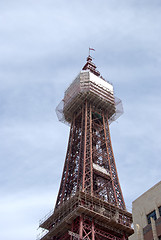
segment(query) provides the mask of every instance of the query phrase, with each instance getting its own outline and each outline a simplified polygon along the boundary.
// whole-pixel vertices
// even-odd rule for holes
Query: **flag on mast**
[[[95,49],[93,48],[89,48],[89,50],[91,50],[95,51]]]
[[[95,51],[95,49],[94,48],[90,48],[89,46],[89,54],[90,56],[90,51]]]

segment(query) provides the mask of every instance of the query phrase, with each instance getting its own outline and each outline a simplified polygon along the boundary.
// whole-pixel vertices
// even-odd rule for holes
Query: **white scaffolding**
[[[72,83],[67,89],[64,94],[64,98],[57,107],[56,110],[57,115],[59,120],[62,122],[69,124],[71,123],[72,117],[74,112],[79,112],[79,110],[82,104],[86,99],[94,104],[96,109],[100,110],[104,110],[106,111],[108,115],[109,123],[113,122],[114,121],[123,113],[123,109],[121,100],[115,97],[112,84],[103,79],[102,78],[95,75],[88,70],[83,70],[85,71],[81,71]]]

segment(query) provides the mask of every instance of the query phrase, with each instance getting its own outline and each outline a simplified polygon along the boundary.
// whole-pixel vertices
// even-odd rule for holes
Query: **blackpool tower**
[[[122,114],[122,105],[121,100],[115,97],[112,84],[105,80],[100,74],[92,60],[92,56],[88,55],[86,63],[79,74],[67,89],[64,94],[64,98],[57,108],[57,113],[59,120],[70,124],[70,130],[68,146],[60,186],[54,211],[40,222],[40,227],[46,230],[40,239],[45,240],[72,240],[76,239],[85,240],[126,240],[133,232],[132,225],[132,215],[126,209],[119,181],[110,137],[109,124]]]

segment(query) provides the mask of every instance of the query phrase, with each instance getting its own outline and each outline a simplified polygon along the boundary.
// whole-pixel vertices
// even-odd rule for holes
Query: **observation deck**
[[[104,109],[108,116],[109,122],[110,123],[115,120],[123,113],[123,109],[121,100],[115,97],[114,94],[113,85],[108,82],[101,77],[96,75],[88,69],[86,70],[82,70],[75,79],[65,92],[64,97],[62,101],[58,106],[56,110],[57,114],[59,120],[63,122],[71,123],[73,114],[79,112],[84,101],[86,100],[92,103],[95,107],[96,111],[98,111],[98,112]]]

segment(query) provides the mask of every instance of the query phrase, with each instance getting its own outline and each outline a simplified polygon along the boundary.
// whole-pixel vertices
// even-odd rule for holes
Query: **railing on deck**
[[[52,216],[53,212],[53,208],[51,211],[50,209],[50,213],[49,211],[40,221],[39,219],[39,226],[43,223],[51,216]]]
[[[86,193],[80,192],[80,194],[77,194],[60,206],[54,211],[54,215],[52,210],[40,221],[40,225],[44,223],[48,218],[49,220],[49,221],[44,224],[48,224],[44,226],[50,226],[54,227],[59,224],[63,221],[65,217],[72,215],[72,212],[78,208],[79,207],[83,207],[88,209],[86,210],[89,210],[108,218],[110,222],[110,220],[114,220],[114,221],[127,227],[131,227],[132,221],[132,217],[127,213],[110,204],[106,203],[103,201],[99,201],[95,198],[90,196]],[[53,217],[52,219],[49,219],[52,215],[53,214]]]

